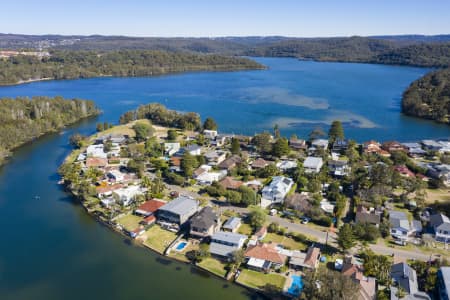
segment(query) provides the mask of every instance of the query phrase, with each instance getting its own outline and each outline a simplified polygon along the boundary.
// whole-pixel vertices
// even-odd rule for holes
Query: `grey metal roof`
[[[403,262],[392,265],[391,270],[391,276],[409,295],[418,291],[418,287],[416,271],[407,264]]]
[[[207,206],[208,207],[205,207],[191,219],[191,225],[192,227],[208,229],[217,223],[218,217],[211,207]]]
[[[322,158],[320,157],[308,157],[304,160],[303,165],[306,168],[314,168],[314,169],[320,166],[323,162]]]
[[[443,282],[445,286],[445,290],[447,291],[447,295],[450,295],[450,267],[441,267],[440,270],[442,276]]]
[[[159,210],[168,211],[179,215],[183,215],[190,212],[194,209],[198,209],[198,201],[190,197],[184,196],[179,196],[179,197],[159,208]]]
[[[236,217],[232,217],[228,219],[223,226],[223,228],[231,230],[233,230],[238,226],[239,226],[241,222],[241,218]]]
[[[212,240],[216,240],[225,242],[227,243],[238,244],[243,240],[247,239],[248,237],[245,235],[235,233],[220,231],[215,233],[214,233],[211,238]]]
[[[212,242],[210,245],[210,253],[213,254],[226,257],[227,256],[231,256],[234,251],[238,250],[238,248],[236,247],[230,246]]]

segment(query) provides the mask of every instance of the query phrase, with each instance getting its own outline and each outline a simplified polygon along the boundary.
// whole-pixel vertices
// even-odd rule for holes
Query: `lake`
[[[0,96],[60,95],[65,96],[93,99],[105,113],[97,119],[86,120],[67,129],[60,134],[48,135],[17,150],[11,161],[0,169],[0,234],[2,238],[0,245],[0,299],[190,299],[256,299],[256,295],[249,294],[246,290],[198,271],[186,265],[167,260],[145,249],[135,246],[128,240],[97,223],[67,194],[57,184],[58,178],[56,170],[70,150],[67,138],[75,132],[90,134],[94,132],[96,121],[117,122],[120,114],[142,103],[158,101],[173,109],[199,112],[203,117],[212,116],[217,120],[222,131],[249,134],[262,130],[270,130],[276,122],[284,135],[296,134],[303,137],[315,126],[325,126],[335,119],[345,120],[347,136],[358,140],[377,139],[415,140],[427,137],[449,137],[449,127],[402,116],[400,112],[400,96],[410,82],[427,72],[425,69],[361,64],[323,63],[299,61],[294,59],[263,59],[257,60],[269,66],[269,70],[219,73],[193,73],[147,78],[116,78],[39,82],[23,85],[0,88]]]

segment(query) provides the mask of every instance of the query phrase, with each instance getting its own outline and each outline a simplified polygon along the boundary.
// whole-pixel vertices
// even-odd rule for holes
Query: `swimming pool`
[[[176,245],[176,249],[177,251],[181,251],[187,246],[187,242],[183,242],[185,241],[178,243],[177,247]]]
[[[290,295],[297,296],[299,296],[301,293],[303,287],[303,283],[302,279],[300,275],[292,275],[291,277],[292,281],[291,285],[287,291]]]

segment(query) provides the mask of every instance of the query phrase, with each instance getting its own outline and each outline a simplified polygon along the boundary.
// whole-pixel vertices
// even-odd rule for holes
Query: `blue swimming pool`
[[[187,245],[187,242],[181,242],[176,246],[176,250],[178,251],[182,251]]]
[[[303,282],[301,276],[297,275],[292,275],[291,277],[292,281],[291,285],[288,290],[287,292],[291,295],[295,296],[299,296],[302,290],[303,286]]]

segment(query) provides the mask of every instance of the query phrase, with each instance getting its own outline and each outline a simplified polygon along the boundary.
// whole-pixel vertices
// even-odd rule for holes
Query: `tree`
[[[323,137],[326,135],[323,129],[319,127],[315,127],[309,134],[309,140],[311,141],[318,138]]]
[[[238,139],[234,138],[232,138],[231,143],[231,153],[234,154],[239,154],[240,152],[240,144]]]
[[[147,138],[153,134],[153,128],[151,125],[141,122],[134,124],[133,127],[132,127],[136,134],[136,140],[139,142],[146,140]]]
[[[264,132],[254,136],[252,140],[252,144],[254,144],[259,152],[263,154],[267,154],[271,152],[272,148],[272,146],[270,142],[271,141],[271,137],[269,133],[268,132]]]
[[[181,161],[180,167],[186,177],[191,177],[193,174],[194,169],[198,166],[198,163],[196,157],[192,155],[188,152],[186,151],[183,155]]]
[[[384,255],[377,255],[370,249],[365,252],[361,254],[364,261],[363,265],[364,269],[364,274],[367,276],[372,276],[376,278],[380,284],[384,285],[388,283],[390,278],[390,274],[392,262],[392,258],[388,256]]]
[[[104,130],[104,124],[102,123],[97,123],[96,125],[96,129],[99,133],[100,132]]]
[[[317,271],[310,270],[306,271],[303,280],[304,284],[300,299],[317,300],[357,300],[359,296],[358,290],[360,288],[358,284],[354,282],[351,277],[345,276],[340,273],[321,266]]]
[[[347,223],[345,223],[339,230],[339,231],[337,235],[337,242],[340,247],[343,251],[345,251],[351,248],[355,245],[355,239],[352,227]]]
[[[259,169],[255,172],[255,175],[262,178],[269,178],[269,177],[278,175],[280,172],[276,166],[273,163],[268,165],[263,168]]]
[[[334,143],[337,140],[343,140],[344,138],[344,132],[342,124],[339,120],[334,120],[336,121],[333,121],[329,130],[328,135],[330,143]]]
[[[252,227],[255,230],[263,226],[266,221],[267,217],[267,216],[264,210],[260,207],[256,206],[252,206],[250,209],[249,216],[250,224]]]
[[[87,140],[87,137],[78,133],[74,133],[69,139],[69,144],[76,148],[81,148],[86,140]]]
[[[238,191],[241,195],[241,203],[247,206],[250,205],[256,205],[257,197],[256,192],[251,188],[247,186],[243,185],[239,187]]]
[[[217,130],[218,127],[214,119],[210,117],[209,117],[204,121],[203,128],[205,130]]]
[[[170,141],[176,141],[177,139],[178,134],[176,130],[172,129],[169,129],[167,133],[167,139]]]
[[[277,157],[282,157],[283,155],[287,155],[289,152],[289,146],[288,141],[287,139],[283,137],[284,138],[278,138],[273,145],[272,150],[272,154]]]
[[[278,124],[275,124],[274,127],[273,132],[274,130],[274,136],[276,139],[280,138],[280,130]]]
[[[242,199],[241,195],[240,193],[236,191],[228,190],[225,195],[225,196],[227,199],[227,201],[233,204],[240,204]]]

